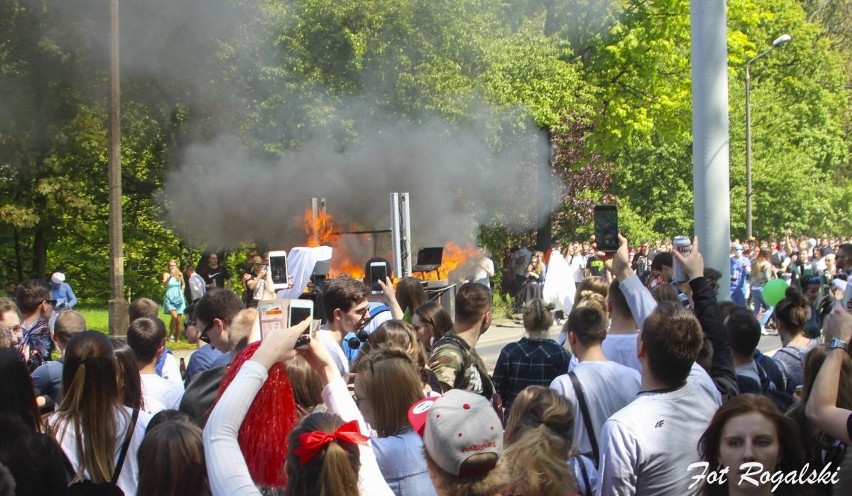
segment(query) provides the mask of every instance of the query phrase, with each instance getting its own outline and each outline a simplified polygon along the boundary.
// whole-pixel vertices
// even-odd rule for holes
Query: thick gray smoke
[[[535,223],[534,190],[521,197],[520,185],[529,185],[538,167],[548,167],[548,149],[543,133],[531,131],[508,143],[498,153],[486,143],[487,136],[480,129],[494,128],[501,115],[493,113],[463,129],[438,119],[423,123],[358,121],[358,140],[342,149],[339,143],[318,140],[305,143],[299,151],[288,152],[275,159],[256,158],[232,137],[223,136],[210,143],[195,144],[185,149],[179,170],[170,175],[164,189],[169,221],[190,244],[232,247],[242,242],[259,241],[292,246],[306,239],[300,221],[313,196],[327,198],[327,210],[344,229],[385,229],[389,228],[389,195],[393,192],[410,192],[413,246],[443,245],[448,240],[461,243],[474,241],[477,223],[497,220],[518,227]],[[539,193],[552,197],[551,185],[545,183]]]

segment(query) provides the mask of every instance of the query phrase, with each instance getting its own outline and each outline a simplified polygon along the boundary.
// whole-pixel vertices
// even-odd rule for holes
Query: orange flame
[[[304,212],[301,221],[303,230],[307,236],[306,245],[311,247],[323,245],[332,247],[333,253],[329,275],[330,279],[346,273],[354,278],[364,278],[363,263],[373,255],[365,252],[365,247],[371,244],[365,235],[355,236],[341,236],[342,229],[328,212],[319,212],[315,218],[311,208]],[[453,279],[452,283],[471,274],[473,265],[480,258],[479,250],[471,244],[462,246],[449,241],[444,248],[442,264],[437,271],[414,273],[416,277],[428,280]],[[362,255],[359,259],[358,254]]]
[[[474,246],[470,244],[462,246],[452,242],[448,242],[444,248],[442,263],[440,267],[436,271],[420,273],[415,274],[420,278],[427,280],[454,279],[449,282],[456,282],[460,278],[464,278],[470,275],[473,265],[479,258],[479,250]]]
[[[325,212],[319,212],[315,218],[313,212],[310,208],[305,211],[302,220],[302,227],[307,236],[306,245],[312,247],[323,245],[332,247],[332,257],[329,275],[330,278],[336,277],[342,274],[347,274],[356,279],[364,277],[363,265],[351,258],[353,251],[338,233],[342,230],[335,222],[332,216]]]

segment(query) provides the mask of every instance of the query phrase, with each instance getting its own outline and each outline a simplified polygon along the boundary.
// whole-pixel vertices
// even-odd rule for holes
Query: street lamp
[[[746,106],[746,239],[752,238],[752,189],[751,166],[751,118],[750,95],[750,64],[775,49],[791,41],[792,37],[788,34],[783,34],[774,40],[771,47],[746,62],[745,66],[746,82],[745,90]]]

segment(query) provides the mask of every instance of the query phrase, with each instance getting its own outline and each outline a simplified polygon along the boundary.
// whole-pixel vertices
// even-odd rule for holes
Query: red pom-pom
[[[258,392],[240,427],[238,441],[253,480],[256,484],[274,487],[286,487],[286,475],[284,469],[288,448],[288,436],[298,421],[298,415],[292,387],[283,364],[277,363],[269,371],[267,380]],[[261,342],[257,342],[250,345],[235,358],[221,382],[218,394],[219,398],[234,378],[242,365],[253,356]]]

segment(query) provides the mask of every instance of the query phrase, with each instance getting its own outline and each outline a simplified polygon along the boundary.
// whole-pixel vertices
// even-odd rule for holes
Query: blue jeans
[[[763,297],[763,287],[752,287],[751,292],[753,311],[756,318],[757,318],[762,307],[767,308],[763,315],[759,320],[761,327],[765,326],[772,314],[775,307],[770,307],[765,301]]]

